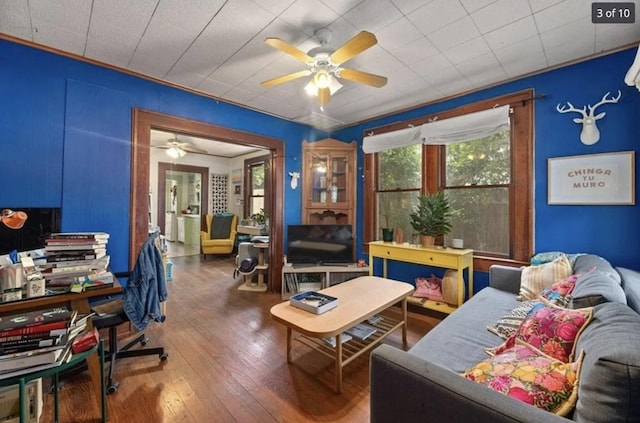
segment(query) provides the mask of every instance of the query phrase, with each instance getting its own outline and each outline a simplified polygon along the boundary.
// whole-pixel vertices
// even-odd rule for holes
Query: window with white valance
[[[427,192],[444,191],[456,212],[452,232],[438,242],[448,245],[450,238],[465,238],[465,245],[474,249],[476,265],[486,271],[491,264],[507,262],[526,262],[532,253],[532,222],[531,218],[532,184],[532,171],[533,109],[530,101],[533,97],[533,90],[528,90],[440,112],[438,116],[428,115],[403,122],[406,128],[398,131],[399,123],[377,128],[378,135],[363,134],[363,141],[365,180],[363,235],[365,243],[379,238],[382,227],[402,229],[405,241],[412,240],[415,231],[408,220],[418,195]]]
[[[400,130],[363,137],[363,151],[367,154],[379,152],[394,148],[404,147],[417,144],[443,145],[477,139],[498,133],[508,129],[510,125],[509,114],[510,107],[507,105],[480,111],[441,120],[434,120],[417,127],[411,127]]]

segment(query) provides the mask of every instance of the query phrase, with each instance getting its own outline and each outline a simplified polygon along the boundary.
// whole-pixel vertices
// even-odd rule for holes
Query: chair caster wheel
[[[166,353],[164,353],[159,355],[160,361],[164,361],[163,362],[167,360],[168,358],[168,354]]]
[[[140,342],[141,345],[144,346],[148,343],[149,339],[145,337],[146,338],[143,338]]]
[[[119,387],[119,383],[115,382],[107,387],[107,394],[112,394],[116,393]]]

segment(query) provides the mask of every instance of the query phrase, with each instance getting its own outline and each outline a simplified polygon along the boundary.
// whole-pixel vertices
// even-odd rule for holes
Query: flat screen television
[[[12,207],[0,207],[0,210],[7,208],[17,211],[22,211],[26,213],[28,217],[21,229],[11,229],[0,223],[0,255],[5,255],[13,250],[22,251],[28,251],[43,248],[45,244],[45,239],[52,233],[61,232],[61,208],[34,208]]]
[[[354,238],[352,225],[336,224],[309,224],[307,225],[288,225],[287,234],[287,261],[294,264],[323,265],[354,263]]]

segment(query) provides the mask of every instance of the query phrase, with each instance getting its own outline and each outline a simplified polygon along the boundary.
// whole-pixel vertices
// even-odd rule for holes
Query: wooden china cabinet
[[[302,223],[307,224],[353,224],[355,217],[356,189],[356,142],[347,143],[332,139],[325,139],[315,142],[303,141],[302,202]]]

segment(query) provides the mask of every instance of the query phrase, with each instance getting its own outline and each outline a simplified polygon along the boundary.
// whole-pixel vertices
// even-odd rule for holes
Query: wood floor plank
[[[279,293],[246,292],[236,290],[242,281],[233,279],[234,260],[226,257],[216,257],[202,261],[199,256],[173,258],[173,281],[168,283],[167,319],[163,324],[152,323],[146,331],[150,346],[162,345],[169,354],[168,361],[161,363],[157,356],[130,358],[119,361],[116,368],[116,378],[120,383],[119,391],[107,397],[110,423],[241,422],[346,422],[369,422],[369,362],[367,354],[344,368],[343,394],[334,393],[334,365],[328,358],[300,344],[294,344],[293,363],[286,363],[286,329],[271,319],[269,311],[272,306],[282,301]],[[89,405],[91,385],[87,373],[65,379],[61,394],[60,416],[62,422],[98,422]],[[438,322],[437,318],[410,313],[408,333],[409,345],[413,345]],[[46,389],[42,422],[53,421],[53,397]],[[384,342],[402,348],[401,332],[396,330]],[[399,315],[399,310],[391,310],[392,315]]]

